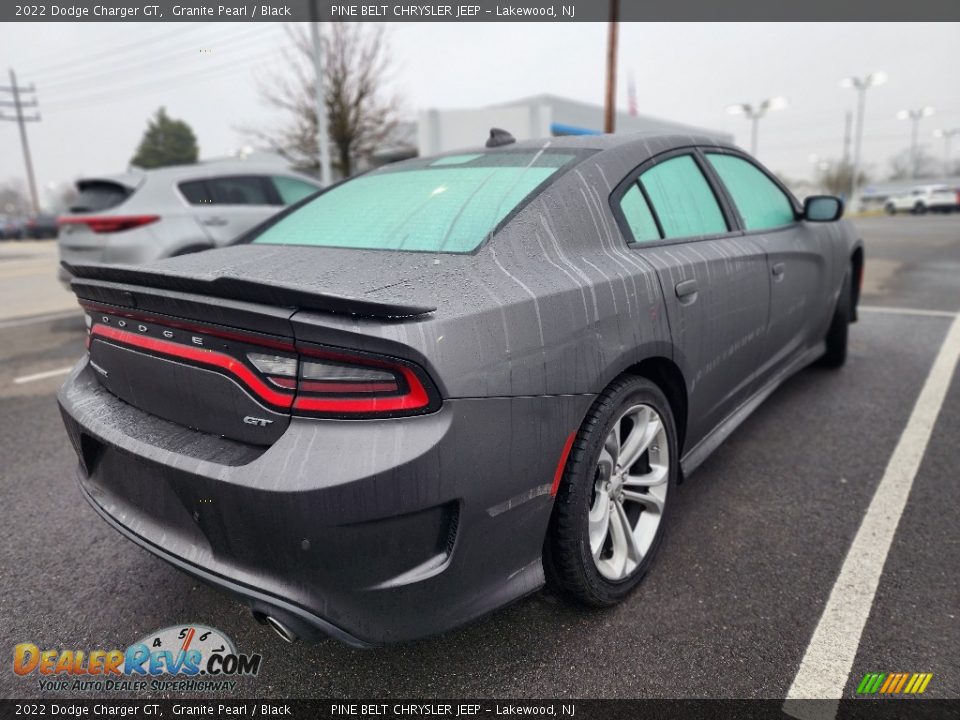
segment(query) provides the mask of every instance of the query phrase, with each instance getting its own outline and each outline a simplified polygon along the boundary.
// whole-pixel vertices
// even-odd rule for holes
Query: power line
[[[102,84],[100,79],[114,77],[119,69],[125,72],[162,65],[166,67],[174,66],[185,61],[192,63],[198,61],[195,54],[187,54],[188,49],[196,49],[200,43],[188,38],[185,43],[173,43],[173,47],[166,47],[162,52],[145,55],[140,53],[140,59],[133,62],[110,60],[111,67],[103,68],[89,68],[78,73],[69,73],[40,81],[45,91],[79,84],[92,83]],[[225,48],[227,52],[239,49],[248,49],[251,45],[247,43],[241,45],[236,43],[251,35],[265,32],[262,27],[253,26],[222,39],[202,43],[216,49]],[[263,39],[268,39],[271,35],[263,35]]]
[[[258,61],[263,64],[266,59],[276,54],[274,50],[250,58],[245,62],[232,61],[206,68],[201,72],[181,73],[160,78],[149,83],[140,82],[134,85],[115,87],[108,90],[100,90],[96,93],[60,99],[56,102],[44,105],[47,111],[61,112],[67,109],[80,109],[85,104],[96,103],[98,106],[144,93],[155,93],[159,90],[175,85],[181,87],[191,81],[204,81],[249,70],[251,64]]]
[[[198,24],[185,28],[180,28],[129,43],[115,46],[103,51],[71,60],[63,61],[33,69],[34,77],[41,79],[45,76],[65,68],[71,69],[94,62],[104,58],[112,58],[125,55],[127,50],[132,50],[134,55],[140,54],[144,47],[169,38],[180,38],[185,34],[206,27],[208,24]]]
[[[33,168],[26,131],[26,122],[38,122],[41,118],[38,111],[28,117],[23,114],[23,107],[37,107],[37,101],[35,95],[35,90],[32,84],[28,87],[18,85],[14,69],[9,69],[10,87],[0,87],[0,92],[11,93],[12,101],[0,101],[0,107],[13,107],[15,113],[13,117],[0,114],[0,120],[5,120],[17,122],[19,127],[21,142],[32,202],[33,213],[39,212],[38,198]],[[21,93],[32,94],[35,96],[28,100],[21,100]]]

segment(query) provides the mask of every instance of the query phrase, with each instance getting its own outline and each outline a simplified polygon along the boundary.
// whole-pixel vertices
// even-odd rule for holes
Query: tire
[[[847,270],[831,323],[826,335],[826,351],[821,360],[821,366],[832,368],[840,368],[846,363],[849,326],[852,313],[852,283],[850,270]]]
[[[558,489],[544,549],[544,562],[548,586],[569,598],[588,606],[603,607],[615,605],[631,593],[648,570],[662,541],[677,480],[679,464],[676,425],[670,405],[659,387],[644,377],[623,376],[613,382],[594,402],[576,436]],[[630,431],[642,427],[652,439],[636,461],[626,468],[626,476],[606,470],[613,467],[611,452],[614,425],[619,427],[624,450],[632,436]],[[592,515],[599,519],[606,502],[609,511],[606,531],[598,544],[600,519],[591,520]],[[618,558],[623,558],[622,576],[617,577]],[[596,555],[591,545],[591,522],[594,529]],[[632,526],[630,544],[624,531]],[[621,501],[611,500],[611,493],[618,494]],[[650,410],[656,413],[661,433]],[[642,501],[631,499],[626,495],[642,497]],[[617,546],[629,549],[617,554]],[[625,476],[626,485],[619,484]]]
[[[917,215],[921,215],[926,214],[927,210],[926,206],[922,203],[917,202],[913,209],[913,213]]]
[[[885,210],[887,214],[893,216],[894,214],[895,216],[897,211],[895,206],[891,204],[889,204],[885,206]]]

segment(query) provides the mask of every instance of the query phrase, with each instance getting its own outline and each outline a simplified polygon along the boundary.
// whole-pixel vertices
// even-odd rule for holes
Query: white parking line
[[[877,313],[885,313],[937,317],[955,317],[958,313],[949,311],[919,309],[898,307],[870,306],[858,305],[858,310],[863,311]]]
[[[0,329],[4,329],[26,325],[35,324],[73,317],[81,318],[81,313],[79,307],[71,310],[58,311],[35,315],[0,320]]]
[[[18,377],[13,380],[13,384],[22,384],[45,379],[69,373],[72,369],[72,366],[53,370],[24,376]]]
[[[892,541],[960,355],[960,314],[952,322],[928,375],[905,428],[901,435],[845,559],[787,696],[784,711],[797,718],[834,718],[837,708],[790,701],[811,698],[839,700],[846,685]]]

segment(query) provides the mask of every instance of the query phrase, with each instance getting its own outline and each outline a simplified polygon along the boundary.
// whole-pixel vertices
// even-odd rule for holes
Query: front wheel
[[[839,368],[845,364],[847,353],[849,326],[852,313],[852,283],[851,274],[849,270],[845,275],[833,317],[825,339],[826,345],[826,351],[821,360],[822,365],[832,368]]]
[[[886,204],[885,209],[886,213],[891,216],[896,214],[896,207],[892,204]]]
[[[613,383],[596,399],[577,435],[559,487],[545,547],[545,566],[549,585],[578,601],[593,606],[608,606],[620,602],[636,587],[648,569],[661,542],[671,498],[675,490],[678,467],[678,447],[674,417],[667,399],[657,385],[644,378],[626,375]]]

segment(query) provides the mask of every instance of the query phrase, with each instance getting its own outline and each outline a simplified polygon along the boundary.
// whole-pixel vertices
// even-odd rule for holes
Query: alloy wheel
[[[606,438],[596,466],[592,499],[589,515],[589,540],[593,559],[600,574],[608,580],[617,581],[627,578],[639,565],[649,550],[663,516],[670,472],[668,442],[665,425],[656,410],[646,403],[631,406],[620,414]]]

